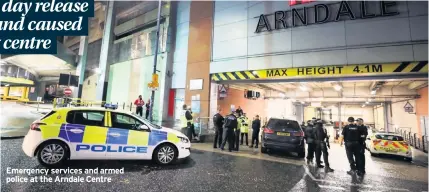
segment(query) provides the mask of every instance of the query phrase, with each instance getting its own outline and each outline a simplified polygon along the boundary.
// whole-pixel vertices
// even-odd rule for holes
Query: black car
[[[284,119],[270,118],[267,124],[263,129],[262,138],[261,152],[264,153],[271,149],[297,153],[300,158],[305,158],[305,150],[304,133],[297,121],[293,120]]]

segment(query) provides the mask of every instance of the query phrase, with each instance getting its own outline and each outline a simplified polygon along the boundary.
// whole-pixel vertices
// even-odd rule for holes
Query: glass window
[[[298,122],[289,120],[279,119],[270,119],[267,126],[271,129],[276,130],[286,129],[284,130],[287,131],[298,131],[300,130],[300,126],[299,126]]]
[[[387,135],[388,134],[384,135],[376,135],[376,138],[379,139],[390,141],[404,141],[403,137],[401,136],[391,135]]]
[[[115,128],[134,129],[136,130],[139,129],[142,124],[140,121],[135,118],[131,116],[126,114],[114,113],[112,111],[111,115],[112,119],[112,127]]]
[[[105,112],[101,111],[69,111],[66,118],[67,123],[76,124],[86,125],[91,126],[104,126],[104,120]]]

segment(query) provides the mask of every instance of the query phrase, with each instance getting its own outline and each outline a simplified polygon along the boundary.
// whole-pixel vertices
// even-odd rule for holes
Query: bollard
[[[39,104],[41,103],[37,102],[37,111],[39,111]]]
[[[125,108],[125,101],[123,104],[123,111]]]
[[[423,152],[428,152],[426,148],[427,146],[425,144],[425,136],[422,136],[422,146]]]
[[[132,111],[132,101],[130,104],[130,111]]]

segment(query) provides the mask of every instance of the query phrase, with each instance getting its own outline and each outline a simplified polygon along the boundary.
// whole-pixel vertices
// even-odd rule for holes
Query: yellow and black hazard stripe
[[[376,75],[402,73],[428,73],[428,61],[420,61],[418,62],[404,62],[398,63],[376,64],[345,65],[312,66],[306,67],[288,68],[272,69],[254,70],[231,72],[216,73],[211,75],[211,79],[215,81],[243,80],[256,79],[268,79],[297,77],[301,77],[346,76]]]
[[[427,66],[428,62],[429,61],[422,61],[418,62],[403,62],[396,67],[393,72],[423,72],[425,71],[421,71]]]
[[[251,71],[246,71],[230,72],[218,73],[212,74],[212,80],[216,81],[227,80],[239,80],[254,79],[258,79],[259,77],[257,72],[255,71],[249,70]]]

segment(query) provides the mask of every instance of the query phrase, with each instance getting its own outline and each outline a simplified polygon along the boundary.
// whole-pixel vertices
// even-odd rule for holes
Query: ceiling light
[[[284,97],[287,96],[283,93],[279,93],[279,94],[280,97]]]
[[[373,95],[375,95],[376,94],[376,90],[372,90],[371,93]]]
[[[299,87],[302,91],[307,91],[308,89],[306,86],[302,85]]]
[[[334,88],[336,91],[340,91],[342,88],[342,86],[337,84],[333,86],[335,87]]]
[[[369,101],[366,101],[366,104],[369,104]]]
[[[365,105],[365,104],[361,106],[363,107],[367,106]]]
[[[373,99],[368,99],[369,102],[373,101],[371,100]]]
[[[10,85],[8,84],[3,85],[7,87]]]
[[[301,101],[302,104],[305,104],[305,101]]]

